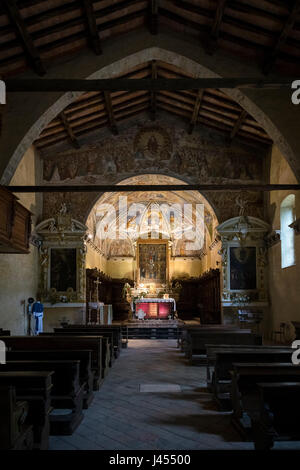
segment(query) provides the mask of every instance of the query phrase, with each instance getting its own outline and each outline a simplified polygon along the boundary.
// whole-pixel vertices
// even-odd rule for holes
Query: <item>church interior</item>
[[[0,450],[176,450],[184,452],[204,450],[300,450],[299,406],[300,372],[297,350],[300,346],[300,184],[300,0],[2,0],[0,7],[0,150]]]

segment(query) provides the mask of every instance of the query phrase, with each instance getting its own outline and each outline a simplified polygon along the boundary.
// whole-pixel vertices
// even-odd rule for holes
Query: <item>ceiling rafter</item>
[[[119,127],[120,123],[146,111],[153,117],[157,118],[157,110],[163,110],[181,117],[183,126],[188,121],[192,130],[198,123],[205,127],[214,129],[227,135],[229,140],[232,135],[249,144],[269,145],[272,141],[261,126],[248,114],[243,112],[238,104],[218,88],[200,88],[197,93],[195,85],[193,89],[183,90],[176,89],[172,90],[140,90],[122,91],[106,92],[106,100],[103,92],[90,92],[84,93],[64,110],[70,127],[78,140],[99,129],[107,127],[112,131],[114,125]],[[188,74],[174,65],[157,60],[144,63],[119,77],[134,79],[138,77],[156,80],[160,77],[190,78]],[[42,151],[42,155],[46,156],[48,147],[51,151],[52,146],[65,144],[69,138],[66,133],[59,115],[44,130],[34,144]]]
[[[234,127],[231,132],[230,136],[230,140],[233,140],[236,135],[240,129],[241,126],[245,120],[247,115],[247,111],[246,110],[242,109],[240,114],[234,126]]]
[[[263,71],[266,75],[271,72],[274,66],[278,56],[282,47],[286,42],[290,33],[293,29],[298,15],[300,12],[300,0],[294,0],[293,5],[281,31],[279,36],[276,41],[275,45],[273,46],[272,50],[267,53],[263,67]]]
[[[149,21],[150,25],[150,30],[151,34],[156,35],[158,34],[158,11],[159,7],[158,4],[159,0],[149,0],[149,13],[150,17]]]
[[[106,109],[108,117],[109,125],[110,128],[112,133],[116,136],[119,132],[116,123],[113,107],[112,103],[111,94],[109,91],[104,91],[104,96]]]
[[[215,14],[207,45],[206,49],[209,54],[212,54],[217,50],[219,37],[224,13],[226,7],[227,1],[228,0],[217,0],[217,8]]]
[[[37,74],[41,76],[45,75],[46,71],[42,62],[39,52],[36,47],[30,34],[29,33],[22,16],[17,5],[16,0],[3,0],[3,3],[6,9],[9,18],[21,43],[29,64]]]
[[[59,116],[66,132],[69,140],[71,144],[75,149],[79,149],[80,147],[80,145],[77,139],[69,122],[66,116],[65,112],[61,112]]]
[[[151,112],[151,117],[152,121],[156,121],[157,105],[156,93],[155,91],[151,91],[151,106],[150,104]],[[157,79],[157,63],[154,59],[151,63],[151,78],[153,79]]]
[[[95,12],[92,0],[82,0],[83,4],[84,11],[86,16],[88,28],[88,32],[91,46],[94,51],[96,55],[98,55],[102,54],[102,49],[96,18]]]
[[[189,124],[188,130],[188,134],[192,134],[193,131],[196,124],[197,123],[200,109],[204,93],[204,90],[202,89],[200,90],[198,90],[198,91],[195,103],[191,120]]]

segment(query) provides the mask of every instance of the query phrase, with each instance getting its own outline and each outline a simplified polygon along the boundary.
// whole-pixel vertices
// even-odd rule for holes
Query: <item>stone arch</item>
[[[245,65],[241,65],[237,62],[233,70],[232,59],[221,57],[217,67],[218,55],[213,59],[203,55],[200,59],[197,45],[197,52],[194,45],[187,46],[184,41],[178,38],[163,38],[161,35],[158,39],[140,38],[138,43],[134,41],[128,43],[131,49],[125,57],[120,58],[121,50],[116,44],[114,50],[107,54],[105,60],[111,59],[110,63],[103,64],[104,58],[96,70],[92,71],[97,65],[97,59],[89,57],[89,61],[93,60],[93,65],[87,63],[87,68],[79,67],[70,70],[80,70],[81,78],[87,78],[92,79],[113,77],[126,72],[133,67],[149,60],[160,60],[171,64],[175,64],[196,77],[221,77],[221,70],[224,75],[230,75],[232,70],[236,71],[235,75],[244,75],[248,72]],[[5,136],[8,140],[8,151],[3,147],[3,154],[7,154],[8,161],[2,173],[1,184],[9,184],[12,177],[21,159],[25,152],[38,136],[45,126],[60,112],[77,98],[81,93],[68,92],[62,95],[49,93],[46,99],[38,93],[33,95],[30,99],[30,109],[34,110],[32,117],[35,121],[21,129],[23,125],[21,120],[16,127],[15,134],[19,140],[18,144],[14,143],[7,127]],[[288,161],[295,173],[300,177],[300,164],[297,160],[296,153],[292,148],[288,140],[279,129],[278,124],[285,125],[274,101],[269,102],[262,100],[266,93],[262,94],[254,90],[245,90],[225,89],[224,91],[245,109],[261,124]],[[80,60],[76,58],[65,64],[65,69],[60,65],[60,73],[66,76],[67,68]],[[146,44],[152,41],[153,45],[137,51],[139,44]],[[18,106],[26,106],[21,94],[17,98]],[[6,116],[11,119],[18,111],[13,113],[11,108]],[[272,114],[279,120],[278,112],[281,117],[277,124],[272,119]],[[296,147],[300,145],[299,139],[295,135]],[[42,97],[43,103],[37,103]],[[33,105],[32,101],[36,102],[37,106]],[[8,123],[13,126],[13,120]],[[253,76],[253,70],[249,69]],[[36,117],[34,112],[39,113]],[[291,99],[286,95],[287,100]],[[29,106],[28,97],[26,97]]]
[[[162,177],[168,178],[170,182],[174,184],[178,184],[182,183],[183,185],[188,184],[193,184],[194,182],[190,179],[186,177],[177,174],[167,175],[163,172],[156,172],[151,170],[151,174],[155,174]],[[82,220],[86,223],[93,208],[100,199],[102,197],[106,194],[114,194],[112,193],[101,193],[96,195],[90,192],[91,196],[88,203],[85,208],[84,218],[83,216]],[[136,184],[135,182],[136,178],[148,177],[147,173],[139,174],[132,173],[130,176],[125,178],[121,176],[116,180],[115,184],[120,186],[120,192],[122,184],[128,184],[126,185]],[[199,193],[203,198],[203,199],[211,209],[212,213],[216,216],[217,220],[219,220],[219,211],[215,204],[215,202],[210,200],[209,193],[207,193],[196,191],[192,192]]]
[[[91,220],[95,225],[96,219],[94,216],[98,203],[104,204],[104,206],[109,203],[115,206],[114,213],[117,220],[119,216],[118,211],[118,198],[121,193],[122,195],[122,184],[144,184],[147,180],[149,183],[149,178],[155,176],[157,180],[156,184],[182,184],[183,191],[187,182],[180,177],[175,178],[168,175],[156,174],[141,174],[128,178],[124,178],[117,183],[120,187],[120,192],[114,193],[110,192],[99,194],[90,201],[91,205],[90,210],[85,210],[85,223],[91,231]],[[204,204],[204,214],[205,220],[204,222],[205,236],[211,240],[211,236],[208,229],[206,221],[206,217],[209,216],[209,223],[211,223],[214,231],[218,225],[218,218],[215,210],[213,206],[206,197],[200,191],[186,191],[187,195],[180,191],[172,191],[167,194],[171,196],[169,197],[164,195],[164,199],[160,199],[159,202],[155,201],[152,201],[154,204],[167,203],[174,203],[179,202],[179,204],[188,203],[197,204],[195,203]],[[150,206],[146,202],[151,202],[151,198],[149,200],[149,194],[141,189],[142,196],[139,196],[140,192],[130,193],[126,193],[128,196],[128,202],[129,206],[133,202],[139,202],[143,201],[146,209]],[[162,190],[157,192],[163,194]]]

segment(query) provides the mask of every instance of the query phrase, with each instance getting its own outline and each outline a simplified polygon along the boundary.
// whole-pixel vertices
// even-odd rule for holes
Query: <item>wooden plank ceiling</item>
[[[204,47],[208,54],[214,54],[218,48],[226,54],[234,55],[245,61],[253,61],[266,75],[269,71],[295,76],[300,73],[300,0],[173,0],[2,0],[0,6],[0,78],[15,76],[29,67],[42,77],[54,61],[63,56],[67,56],[88,47],[96,54],[105,54],[105,45],[111,41],[122,41],[122,34],[147,27],[153,35],[165,31],[174,31],[196,39],[200,47]],[[154,121],[160,109],[181,115],[187,122],[190,133],[197,123],[224,131],[232,140],[235,136],[267,145],[271,141],[257,122],[221,91],[207,89],[203,91],[166,92],[144,92],[86,93],[52,121],[42,133],[36,144],[41,149],[66,140],[77,149],[80,144],[80,137],[100,127],[108,126],[115,135],[118,131],[119,122],[148,109]],[[159,62],[147,63],[132,71],[129,76],[136,78],[177,77],[188,76],[180,70]]]
[[[180,91],[176,92],[164,91],[155,92],[143,91],[128,92],[124,91],[116,92],[91,92],[83,94],[59,115],[44,129],[35,143],[36,147],[43,150],[63,142],[67,141],[75,148],[80,148],[80,137],[104,127],[109,127],[113,135],[119,133],[118,124],[143,112],[148,112],[150,118],[154,121],[159,115],[160,109],[181,117],[188,132],[192,133],[196,125],[203,125],[224,132],[230,141],[236,136],[246,141],[264,145],[268,145],[272,142],[262,127],[245,111],[234,101],[221,91],[214,89],[206,89],[199,91]],[[125,78],[182,78],[191,76],[183,72],[175,66],[158,61],[144,63],[127,74],[121,76]]]
[[[2,0],[0,4],[0,75],[4,78],[28,67],[32,68],[40,75],[45,74],[48,66],[57,57],[73,53],[85,47],[89,47],[97,54],[105,53],[105,44],[113,38],[130,31],[147,27],[153,35],[162,31],[173,30],[198,39],[200,45],[204,45],[207,52],[213,54],[217,48],[238,55],[241,59],[255,61],[266,73],[272,70],[295,75],[300,71],[300,0],[146,0]]]

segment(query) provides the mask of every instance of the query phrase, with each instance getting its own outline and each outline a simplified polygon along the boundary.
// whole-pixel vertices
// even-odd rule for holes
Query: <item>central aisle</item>
[[[50,437],[50,449],[75,449],[88,450],[92,449],[121,450],[149,449],[170,450],[181,449],[185,450],[194,449],[253,449],[253,443],[244,443],[230,424],[230,414],[218,412],[205,388],[205,367],[189,366],[183,355],[176,349],[176,340],[130,340],[128,349],[123,349],[121,355],[115,362],[99,392],[95,392],[95,398],[89,409],[85,411],[85,417],[82,423],[72,436]]]

